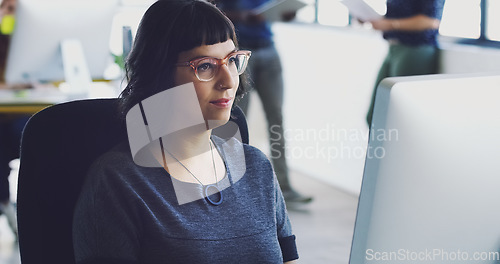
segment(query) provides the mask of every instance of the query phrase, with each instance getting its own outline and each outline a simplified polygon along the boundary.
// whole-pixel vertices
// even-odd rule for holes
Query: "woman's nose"
[[[233,73],[228,66],[228,65],[223,64],[225,65],[221,65],[218,74],[218,83],[217,87],[221,89],[230,89],[235,87],[236,86],[236,82],[239,77],[238,75]]]

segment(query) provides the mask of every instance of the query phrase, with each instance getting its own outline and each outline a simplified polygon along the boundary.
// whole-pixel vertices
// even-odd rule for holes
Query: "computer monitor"
[[[437,75],[390,78],[384,80],[378,88],[364,174],[360,196],[351,251],[350,263],[500,263],[500,73],[490,74],[458,75]]]
[[[15,83],[60,81],[65,79],[61,46],[62,40],[78,40],[83,48],[83,53],[92,79],[102,79],[105,69],[112,60],[109,46],[109,42],[112,20],[118,6],[118,0],[19,0],[17,7],[15,30],[12,37],[7,61],[6,78],[7,83]],[[81,62],[77,62],[72,67],[79,66]],[[71,47],[70,54],[74,51]]]

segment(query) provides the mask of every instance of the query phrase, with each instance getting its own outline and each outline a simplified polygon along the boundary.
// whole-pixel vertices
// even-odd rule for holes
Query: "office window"
[[[487,8],[486,23],[486,38],[489,39],[496,41],[500,41],[500,0],[488,0],[486,4]]]
[[[446,36],[476,39],[480,37],[481,27],[481,0],[446,0],[443,13],[440,29],[440,34]]]
[[[487,45],[495,47],[500,47],[500,0],[446,0],[445,3],[440,29],[440,35],[456,38],[467,43],[481,45]],[[301,0],[310,3],[310,7],[308,10],[308,21],[301,20],[305,22],[313,21],[324,25],[345,26],[349,24],[349,19],[348,10],[339,2],[342,0]],[[386,13],[386,0],[363,0],[382,15]],[[316,16],[316,20],[312,20],[313,12]]]

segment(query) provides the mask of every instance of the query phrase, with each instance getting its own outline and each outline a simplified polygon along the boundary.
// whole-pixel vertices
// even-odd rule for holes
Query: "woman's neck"
[[[159,140],[158,144],[151,144],[150,150],[155,158],[170,175],[180,181],[195,183],[200,183],[203,185],[212,184],[223,178],[225,174],[225,167],[222,158],[211,141],[211,134],[212,130],[208,129],[204,126],[194,127],[170,134],[163,137]]]
[[[198,133],[194,133],[191,131],[184,131],[181,133],[176,133],[162,137],[162,145],[164,151],[165,149],[166,154],[170,153],[170,155],[174,156],[178,160],[186,160],[200,155],[204,153],[210,152],[210,142],[211,130],[207,130]]]

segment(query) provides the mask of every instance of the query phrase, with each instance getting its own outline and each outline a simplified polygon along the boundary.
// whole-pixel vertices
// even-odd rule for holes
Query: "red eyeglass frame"
[[[187,66],[191,67],[194,71],[196,77],[201,81],[209,81],[213,79],[222,65],[228,65],[229,59],[232,56],[236,54],[242,54],[246,56],[246,61],[243,67],[243,71],[237,74],[240,75],[245,71],[247,64],[248,66],[248,61],[251,56],[251,51],[247,50],[239,50],[230,53],[224,58],[220,59],[213,57],[203,57],[191,60],[191,61],[177,63],[176,66]],[[206,59],[212,59],[216,61],[217,69],[213,76],[209,79],[205,80],[200,78],[197,71],[198,62]]]

